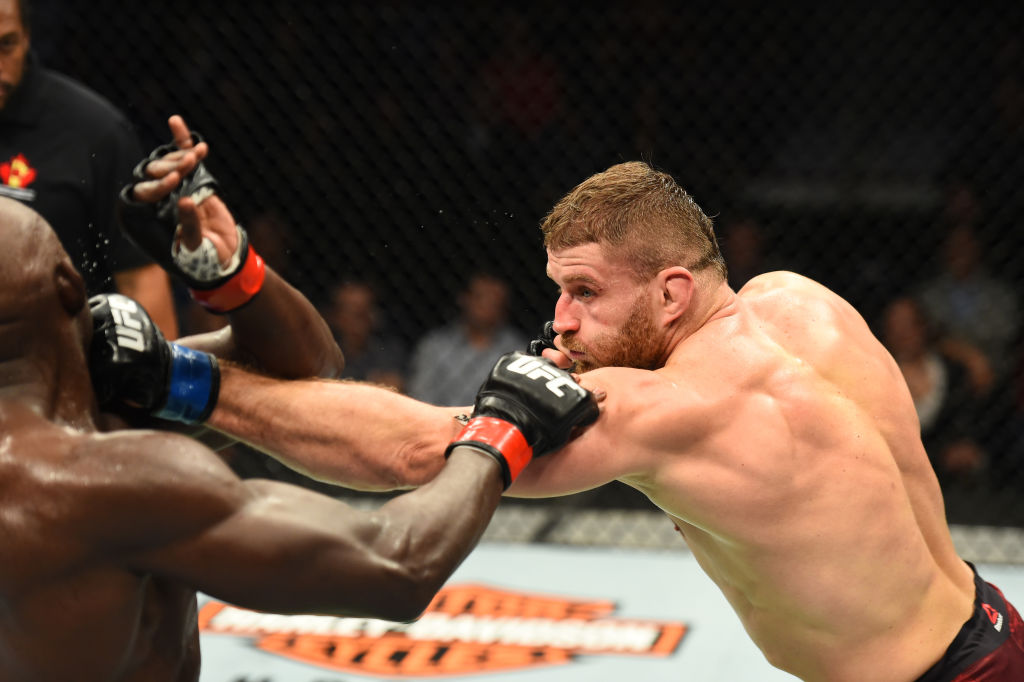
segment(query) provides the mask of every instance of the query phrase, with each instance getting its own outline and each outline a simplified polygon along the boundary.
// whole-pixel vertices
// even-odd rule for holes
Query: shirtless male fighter
[[[505,487],[530,459],[564,443],[574,426],[597,417],[596,401],[563,371],[546,362],[544,382],[513,371],[514,363],[535,358],[511,354],[500,360],[480,391],[469,431],[450,445],[440,444],[437,458],[448,462],[432,482],[373,511],[357,511],[332,498],[278,482],[238,479],[211,449],[182,434],[149,430],[98,431],[102,420],[92,379],[108,399],[125,397],[156,416],[194,423],[216,401],[219,369],[233,366],[206,353],[166,342],[136,302],[118,294],[86,300],[84,281],[41,216],[14,200],[0,199],[0,535],[5,543],[0,568],[0,681],[193,682],[200,676],[196,590],[244,607],[287,613],[345,614],[399,620],[415,619],[480,537]],[[209,241],[217,255],[206,269],[194,267],[210,249],[197,246],[173,265],[196,286],[195,297],[229,316],[231,328],[194,342],[286,376],[334,375],[341,359],[322,321],[304,298],[258,262],[256,252],[237,253],[246,242],[220,198],[184,190],[216,187],[198,164],[207,147],[193,144],[183,123],[171,127],[182,149],[163,154],[147,166],[154,178],[135,184],[127,200],[159,207],[171,228],[179,218],[185,234]]]
[[[556,205],[542,225],[548,257],[547,273],[560,288],[553,324],[536,346],[548,360],[583,371],[582,384],[607,391],[599,421],[560,453],[534,463],[508,492],[523,497],[559,496],[619,480],[643,492],[675,522],[697,560],[731,603],[752,639],[772,664],[806,681],[1024,680],[1024,627],[1015,608],[956,555],[945,518],[941,492],[920,438],[920,428],[909,392],[896,364],[850,304],[816,282],[790,272],[773,272],[754,278],[738,292],[731,290],[710,220],[670,176],[635,162],[617,165],[584,181]],[[457,428],[452,409],[432,407],[373,386],[330,382],[283,382],[228,367],[209,426],[243,438],[309,475],[364,489],[402,488],[430,481],[443,463],[438,453]]]

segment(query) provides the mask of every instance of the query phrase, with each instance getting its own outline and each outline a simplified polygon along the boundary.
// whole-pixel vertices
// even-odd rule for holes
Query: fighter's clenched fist
[[[598,416],[598,404],[593,394],[580,386],[567,371],[557,368],[551,361],[514,351],[501,357],[477,393],[473,414],[466,426],[448,447],[446,454],[458,446],[468,445],[490,454],[501,463],[504,483],[507,489],[534,456],[542,456],[565,445],[571,437],[573,429],[593,422]]]

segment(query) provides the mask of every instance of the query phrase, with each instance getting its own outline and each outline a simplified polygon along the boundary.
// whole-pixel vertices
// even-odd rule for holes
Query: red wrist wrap
[[[527,442],[521,431],[513,424],[504,420],[492,417],[481,416],[472,418],[456,437],[453,443],[476,442],[491,446],[503,456],[508,467],[509,483],[513,482],[533,457],[532,448]]]
[[[191,289],[190,293],[196,301],[212,312],[221,313],[227,313],[240,307],[250,300],[260,291],[265,279],[265,265],[263,260],[250,245],[243,267],[225,283],[219,287],[209,290]]]

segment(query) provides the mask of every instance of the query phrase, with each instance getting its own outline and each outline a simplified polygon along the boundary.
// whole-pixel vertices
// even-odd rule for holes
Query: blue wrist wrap
[[[194,350],[174,343],[169,343],[172,353],[170,377],[166,402],[154,415],[161,418],[189,423],[196,423],[205,421],[215,405],[219,390],[219,367],[215,356],[204,352]]]

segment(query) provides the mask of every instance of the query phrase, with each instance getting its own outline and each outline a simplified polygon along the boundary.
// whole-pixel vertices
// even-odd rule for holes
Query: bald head
[[[6,321],[27,318],[55,307],[74,317],[85,304],[85,291],[83,279],[75,269],[51,227],[39,214],[15,200],[0,197],[0,273],[0,280],[5,284],[0,290],[0,319]]]
[[[92,321],[83,278],[74,267],[49,224],[32,210],[10,199],[0,198],[0,301],[0,395],[23,406],[34,406],[42,414],[69,425],[89,424],[96,408],[87,360],[87,354],[92,334]]]

